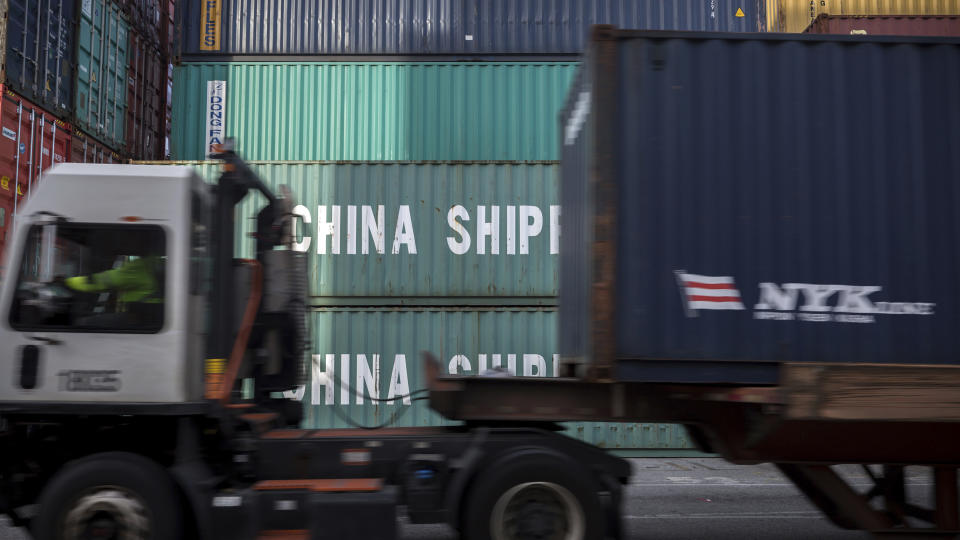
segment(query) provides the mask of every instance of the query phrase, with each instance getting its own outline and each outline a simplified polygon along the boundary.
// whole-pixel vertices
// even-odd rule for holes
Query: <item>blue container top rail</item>
[[[392,0],[365,0],[346,2],[342,0],[209,0],[178,3],[178,27],[182,28],[179,54],[185,59],[195,56],[274,55],[367,55],[371,56],[396,55],[577,55],[582,51],[587,30],[592,24],[612,24],[623,27],[642,29],[739,32],[763,31],[766,21],[764,0],[550,0],[429,0],[397,3]]]
[[[560,253],[561,352],[565,362],[614,379],[673,382],[773,383],[782,362],[956,364],[960,355],[960,218],[954,208],[960,203],[960,130],[960,41],[940,38],[845,37],[644,33],[598,28],[562,115],[563,151],[561,171],[563,230]]]

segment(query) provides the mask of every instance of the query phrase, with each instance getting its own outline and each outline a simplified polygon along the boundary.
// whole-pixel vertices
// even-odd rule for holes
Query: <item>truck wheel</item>
[[[585,475],[568,464],[544,454],[522,456],[502,461],[479,473],[479,477],[468,496],[464,522],[461,528],[467,540],[590,540],[602,538],[604,530],[602,506],[596,489]]]
[[[181,509],[172,479],[159,465],[143,457],[129,453],[111,452],[91,456],[68,465],[56,475],[45,488],[39,502],[39,513],[33,521],[33,535],[36,540],[172,540],[181,538]]]

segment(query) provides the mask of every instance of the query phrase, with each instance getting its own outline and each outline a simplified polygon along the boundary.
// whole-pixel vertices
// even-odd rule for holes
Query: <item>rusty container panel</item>
[[[888,16],[893,15],[960,15],[960,0],[766,0],[765,8],[766,26],[767,31],[799,33],[804,31],[818,16],[826,14],[851,16],[874,15]]]
[[[0,190],[0,276],[6,275],[5,263],[4,258],[5,248],[9,231],[12,229],[13,205],[12,195]]]
[[[564,149],[560,175],[565,232],[586,221],[595,224],[588,234],[561,235],[561,253],[574,259],[561,265],[561,355],[576,370],[601,366],[615,380],[711,383],[774,384],[785,362],[957,364],[960,353],[957,324],[960,319],[960,263],[946,254],[957,252],[960,221],[953,209],[958,204],[960,99],[960,39],[920,37],[648,34],[613,30],[596,34],[586,59],[585,78],[573,89],[561,121]],[[600,305],[585,322],[580,305],[565,302],[569,296]],[[810,100],[815,95],[817,115],[782,105]],[[593,343],[571,342],[566,335],[589,335]],[[604,274],[612,256],[614,272]]]
[[[814,34],[869,35],[935,36],[960,36],[960,15],[945,16],[853,16],[819,15],[804,32]]]
[[[77,129],[74,129],[70,146],[69,161],[77,163],[122,163],[124,162],[119,153],[111,149],[93,137]]]
[[[167,66],[156,44],[138,32],[131,31],[128,55],[127,84],[126,131],[125,155],[130,159],[151,160],[164,158],[165,133],[162,132],[165,122],[165,102]]]
[[[8,200],[10,216],[17,212],[41,180],[44,171],[54,164],[66,162],[72,137],[72,127],[49,112],[0,84],[3,99],[0,103],[0,167],[0,195]]]
[[[406,309],[340,308],[315,309],[311,315],[313,345],[308,382],[304,387],[287,395],[303,402],[305,411],[303,424],[305,428],[344,428],[357,424],[372,426],[393,420],[397,426],[428,426],[450,424],[415,395],[408,399],[398,397],[425,388],[425,375],[422,370],[420,351],[431,350],[441,361],[444,374],[476,375],[499,366],[507,373],[550,378],[556,374],[556,312],[554,308],[468,307]],[[664,424],[569,423],[566,434],[607,448],[694,449],[682,427]],[[399,398],[392,402],[370,402],[370,396],[381,399]]]

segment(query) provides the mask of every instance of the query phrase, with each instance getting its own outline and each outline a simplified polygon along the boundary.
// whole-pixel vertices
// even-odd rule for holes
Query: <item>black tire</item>
[[[516,526],[517,522],[538,523],[552,522],[554,531],[566,529],[568,534],[561,539],[592,540],[602,538],[604,534],[604,513],[597,488],[585,472],[581,471],[576,465],[545,453],[530,453],[511,458],[502,459],[480,472],[467,497],[460,529],[467,540],[513,540],[523,538],[552,540],[557,536],[543,535],[544,531],[524,536],[523,526]],[[544,506],[552,510],[549,515],[558,515],[555,511],[563,510],[562,520],[548,518],[542,511]],[[537,500],[531,504],[522,501]],[[579,529],[581,534],[574,533],[574,529]],[[520,519],[510,519],[510,515]],[[517,512],[511,512],[512,506]]]
[[[54,476],[45,488],[39,500],[39,511],[31,526],[34,540],[67,540],[82,539],[85,535],[66,530],[68,521],[72,524],[85,521],[83,517],[94,510],[85,511],[84,507],[95,501],[98,507],[107,507],[107,511],[96,511],[97,515],[113,516],[110,510],[117,510],[116,514],[126,518],[134,515],[137,528],[150,533],[133,535],[154,540],[176,540],[182,537],[182,511],[173,480],[166,471],[153,461],[134,454],[119,452],[112,452],[93,455],[68,464]]]

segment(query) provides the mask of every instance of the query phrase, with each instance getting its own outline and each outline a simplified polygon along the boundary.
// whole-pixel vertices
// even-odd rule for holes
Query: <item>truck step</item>
[[[288,540],[307,540],[310,538],[310,534],[308,530],[300,529],[288,529],[286,530],[271,530],[261,531],[257,537],[257,540],[273,540],[277,539]]]
[[[398,490],[396,486],[388,485],[380,478],[308,478],[263,480],[244,490],[228,490],[213,498],[215,526],[219,538],[232,540],[299,539],[324,540],[351,538],[373,538],[389,540],[397,537],[397,516]]]
[[[264,480],[254,485],[253,489],[257,491],[292,491],[303,490],[315,492],[375,492],[383,489],[383,480],[378,478],[346,478],[344,479],[294,479]]]

